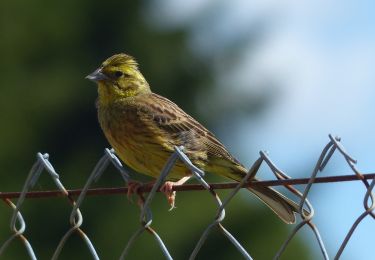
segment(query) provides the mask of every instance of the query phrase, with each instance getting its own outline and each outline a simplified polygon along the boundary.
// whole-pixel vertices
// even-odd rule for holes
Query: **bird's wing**
[[[152,119],[153,125],[172,136],[172,140],[176,140],[175,145],[183,145],[187,150],[201,149],[203,146],[207,152],[207,157],[228,160],[236,164],[240,164],[227,150],[221,142],[219,142],[215,136],[192,117],[186,113],[174,103],[166,98],[163,97],[156,94],[151,94],[150,98],[141,100],[148,103],[142,106],[141,113],[145,114]]]

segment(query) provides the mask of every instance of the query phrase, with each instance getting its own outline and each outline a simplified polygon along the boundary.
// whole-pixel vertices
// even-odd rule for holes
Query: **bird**
[[[172,101],[153,92],[140,70],[136,59],[126,53],[119,53],[108,58],[92,73],[85,77],[96,83],[98,91],[98,98],[96,103],[99,122],[106,138],[116,153],[125,164],[137,172],[156,178],[159,176],[166,162],[173,152],[175,147],[184,147],[184,152],[194,165],[205,172],[222,176],[230,179],[239,182],[245,177],[248,171],[240,162],[231,155],[223,144],[206,128]],[[262,186],[252,186],[247,189],[262,201],[283,221],[288,224],[295,223],[296,219],[295,214],[298,210],[298,205],[293,201],[270,187]],[[172,192],[173,186],[181,185],[190,179],[192,173],[181,161],[177,161],[168,175],[167,180],[161,188],[168,196],[170,203],[174,206],[175,193]],[[258,180],[255,176],[252,180]]]

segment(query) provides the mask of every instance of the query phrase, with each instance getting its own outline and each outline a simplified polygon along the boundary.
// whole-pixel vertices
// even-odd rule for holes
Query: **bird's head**
[[[125,98],[137,96],[137,95],[151,93],[150,87],[138,68],[138,65],[134,58],[126,54],[115,54],[103,62],[99,68],[85,78],[98,83],[99,103],[106,104],[115,100]]]

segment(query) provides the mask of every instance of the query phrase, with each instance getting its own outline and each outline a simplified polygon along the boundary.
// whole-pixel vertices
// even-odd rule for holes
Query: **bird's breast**
[[[163,148],[164,144],[162,139],[155,129],[150,129],[150,125],[145,121],[148,119],[141,116],[137,113],[137,110],[131,107],[130,108],[122,107],[121,109],[113,108],[106,108],[98,109],[98,116],[101,127],[107,139],[118,155],[127,165],[137,171],[154,177],[158,176],[170,154]]]

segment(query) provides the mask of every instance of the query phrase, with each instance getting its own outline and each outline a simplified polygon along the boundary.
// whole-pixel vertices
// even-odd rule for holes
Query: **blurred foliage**
[[[173,100],[192,115],[199,117],[194,101],[201,91],[214,87],[212,64],[191,51],[187,44],[190,29],[182,27],[165,31],[151,27],[152,22],[144,11],[145,1],[93,1],[89,0],[75,1],[16,1],[0,2],[0,30],[1,34],[0,49],[0,96],[1,126],[0,143],[1,191],[12,191],[21,189],[27,173],[35,159],[36,152],[49,152],[51,160],[67,188],[81,188],[107,144],[97,122],[95,109],[96,87],[83,78],[98,66],[106,57],[119,52],[126,52],[137,58],[143,73],[155,91]],[[169,213],[165,198],[159,195],[153,204],[155,227],[176,259],[186,259],[206,226],[211,222],[216,211],[209,195],[203,192],[180,192],[177,199],[177,209]],[[102,259],[116,259],[120,254],[126,242],[139,225],[138,218],[139,211],[136,205],[128,202],[125,196],[105,196],[86,199],[82,207],[84,218],[83,228],[91,239]],[[225,225],[242,243],[256,259],[270,259],[287,236],[289,229],[266,208],[249,203],[247,193],[235,200],[229,207]],[[26,235],[30,240],[39,259],[49,259],[59,240],[69,227],[70,206],[63,198],[27,200],[22,209],[27,225]],[[212,257],[216,259],[241,258],[233,246],[219,232],[213,232],[199,255],[199,260]],[[131,259],[163,259],[161,253],[152,237],[144,234],[131,250]],[[62,251],[61,259],[90,259],[85,246],[77,236],[73,236]],[[4,203],[0,208],[0,244],[10,235],[8,224],[11,214],[10,210]],[[285,254],[285,259],[306,259],[307,246],[296,240]],[[27,259],[25,251],[18,241],[14,241],[1,259]],[[123,184],[114,169],[109,169],[98,185],[103,186],[118,186]],[[54,188],[51,180],[43,173],[40,181],[35,189],[45,189]]]

